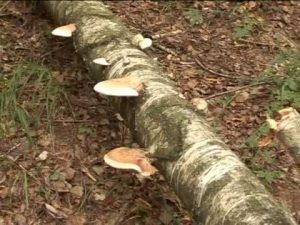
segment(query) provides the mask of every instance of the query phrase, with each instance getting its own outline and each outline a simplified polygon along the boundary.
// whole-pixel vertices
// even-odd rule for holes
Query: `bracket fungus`
[[[124,147],[121,147],[114,149],[104,155],[104,159],[105,163],[112,167],[120,169],[131,169],[136,171],[140,173],[140,175],[145,176],[149,176],[154,174],[157,170],[156,168],[151,165],[150,161],[145,155],[144,151],[137,149]]]
[[[108,63],[107,60],[104,58],[97,58],[92,61],[95,63],[101,65],[106,66],[110,65],[109,61]]]
[[[103,81],[98,83],[94,86],[94,90],[99,93],[106,95],[115,96],[125,96],[129,97],[134,96],[138,96],[143,87],[142,83],[140,82],[138,78],[129,76],[129,77],[120,78]]]
[[[132,40],[132,43],[137,46],[138,46],[142,49],[144,49],[148,48],[152,46],[152,40],[149,38],[145,38],[140,34],[138,34],[134,36]]]
[[[51,32],[52,34],[52,35],[56,36],[65,37],[71,37],[73,32],[76,30],[76,25],[73,23],[59,27],[55,29]]]

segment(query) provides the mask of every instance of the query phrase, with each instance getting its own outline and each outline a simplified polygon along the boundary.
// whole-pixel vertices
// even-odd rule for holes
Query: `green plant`
[[[217,102],[219,104],[223,107],[221,108],[225,108],[229,106],[230,104],[234,99],[236,95],[228,95],[230,96],[225,96],[221,98],[218,99]]]
[[[286,51],[280,51],[275,58],[273,62],[273,67],[261,73],[259,79],[264,80],[269,82],[271,91],[271,102],[267,108],[267,112],[272,115],[282,108],[289,106],[296,108],[300,108],[300,54],[296,52]]]
[[[177,5],[177,2],[175,1],[162,1],[161,3],[163,10],[163,11],[167,12],[165,11],[170,11],[174,9],[176,9]]]
[[[61,175],[60,176],[60,172],[58,170],[54,170],[52,174],[50,176],[50,180],[55,181],[59,180]]]
[[[270,185],[271,184],[279,177],[280,177],[281,173],[280,172],[275,170],[276,171],[271,171],[263,169],[255,171],[254,170],[255,173],[258,177],[263,179],[266,183]]]
[[[80,126],[78,130],[78,133],[81,134],[87,135],[91,135],[93,132],[91,128],[86,126]]]
[[[191,8],[187,8],[189,9],[185,10],[183,14],[188,21],[189,21],[192,26],[199,25],[203,23],[203,17],[202,13],[199,9]]]
[[[251,17],[246,15],[243,19],[236,24],[234,28],[234,37],[238,38],[239,39],[245,38],[247,36],[252,32],[254,27],[258,22],[254,17]]]
[[[41,115],[46,114],[49,129],[51,129],[51,122],[56,112],[57,100],[61,91],[61,89],[47,69],[42,66],[24,60],[17,64],[10,74],[1,75],[0,85],[2,88],[0,95],[0,114],[2,125],[0,129],[2,135],[6,133],[8,129],[8,124],[19,124],[31,143],[30,128],[31,124],[35,122],[40,123]]]
[[[270,128],[268,123],[264,123],[260,125],[255,132],[246,139],[245,142],[246,145],[251,151],[256,152],[258,147],[258,142],[270,132]]]

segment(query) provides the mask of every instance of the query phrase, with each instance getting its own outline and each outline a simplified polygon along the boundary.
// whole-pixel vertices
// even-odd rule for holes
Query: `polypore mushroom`
[[[105,163],[112,167],[120,169],[131,169],[137,171],[143,176],[149,176],[155,173],[157,170],[156,168],[152,166],[149,160],[145,155],[145,154],[142,150],[138,149],[124,147],[120,147],[115,149],[114,149],[104,155],[104,159]]]
[[[106,66],[110,65],[109,61],[108,63],[107,60],[104,58],[97,58],[92,61],[95,63],[101,65]]]
[[[142,49],[147,49],[145,48],[151,47],[152,44],[152,40],[149,38],[145,38],[140,34],[138,34],[134,36],[132,40],[132,43],[137,46],[138,46]]]
[[[63,37],[71,37],[73,32],[76,30],[76,25],[73,23],[59,27],[55,29],[51,32],[52,34],[53,35]]]
[[[133,96],[137,96],[139,95],[139,91],[141,90],[143,86],[142,84],[137,78],[133,77],[123,77],[125,78],[120,78],[103,81],[98,83],[94,86],[94,90],[99,93],[106,95],[115,96],[129,96],[127,97]]]
[[[151,47],[152,43],[152,40],[149,38],[144,38],[143,40],[139,42],[139,46],[141,49],[145,49]]]

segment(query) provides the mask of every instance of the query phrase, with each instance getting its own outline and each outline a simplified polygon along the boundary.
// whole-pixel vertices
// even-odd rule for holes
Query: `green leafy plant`
[[[188,9],[183,12],[185,13],[183,13],[185,17],[189,22],[192,26],[199,25],[203,23],[203,17],[202,12],[198,9],[192,8],[188,8]]]
[[[270,171],[262,169],[260,170],[255,171],[255,173],[258,177],[263,179],[266,183],[270,185],[271,184],[279,177],[280,177],[281,173],[280,172],[275,170],[276,171]]]
[[[255,150],[257,148],[259,140],[260,140],[264,137],[270,132],[270,128],[268,124],[269,123],[263,123],[257,128],[256,132],[255,132],[247,138],[245,142],[248,147],[253,150]]]
[[[52,174],[50,176],[50,180],[55,181],[59,180],[60,176],[61,176],[59,171],[58,170],[54,170]]]
[[[78,130],[78,133],[81,134],[87,135],[91,135],[93,132],[91,128],[86,126],[80,126]]]
[[[296,108],[300,108],[300,54],[296,52],[282,51],[278,53],[273,62],[273,67],[264,72],[260,74],[260,79],[269,82],[271,91],[271,102],[267,108],[267,112],[272,115],[282,108],[290,106]]]
[[[225,96],[221,98],[218,99],[217,102],[219,104],[223,107],[221,108],[225,108],[229,106],[234,99],[236,95],[228,95],[230,96]]]
[[[254,17],[246,16],[242,19],[242,20],[235,25],[234,30],[234,37],[238,38],[239,39],[245,38],[247,36],[253,31],[254,27],[258,22]]]

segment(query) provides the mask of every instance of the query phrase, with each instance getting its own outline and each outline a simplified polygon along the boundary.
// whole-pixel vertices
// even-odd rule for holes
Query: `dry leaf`
[[[82,190],[84,190],[82,186],[75,186],[70,189],[70,193],[71,193],[77,197],[81,198],[83,195],[84,191]]]
[[[273,131],[272,133],[271,131],[267,136],[260,140],[258,144],[258,147],[264,147],[268,145],[272,142],[274,135]]]
[[[45,161],[47,159],[48,155],[49,152],[45,151],[43,151],[43,152],[39,154],[38,159],[41,161]]]

